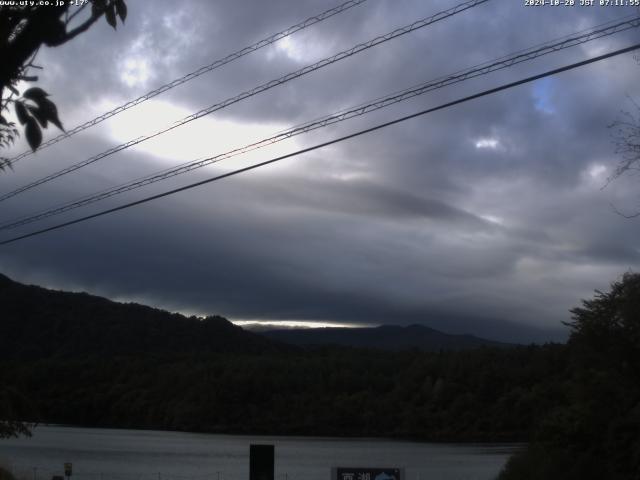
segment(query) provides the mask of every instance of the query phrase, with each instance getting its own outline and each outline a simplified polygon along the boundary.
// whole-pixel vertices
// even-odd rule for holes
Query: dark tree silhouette
[[[582,306],[572,310],[572,321],[567,324],[573,329],[568,343],[570,363],[565,388],[566,401],[552,409],[540,424],[527,450],[511,459],[500,479],[505,480],[547,479],[582,480],[596,479],[633,480],[640,478],[640,273],[627,273],[618,281],[612,284],[609,292],[596,291],[594,298],[582,301]]]
[[[588,351],[593,355],[598,355],[600,361],[606,361],[610,368],[630,378],[634,377],[640,383],[640,274],[631,272],[624,274],[621,280],[612,284],[609,292],[596,291],[594,298],[589,300],[583,300],[583,306],[572,309],[573,321],[568,323],[572,330],[569,344]]]
[[[0,7],[0,95],[0,148],[11,145],[19,133],[19,128],[23,128],[26,139],[33,150],[38,148],[42,140],[42,128],[48,128],[49,122],[62,129],[56,106],[48,97],[48,93],[37,87],[29,88],[21,94],[16,87],[19,81],[36,82],[38,77],[30,74],[30,70],[43,68],[33,63],[41,46],[55,47],[65,44],[86,31],[102,17],[115,29],[117,25],[117,16],[123,23],[127,15],[127,7],[124,0],[87,0],[80,6],[71,6],[71,1],[59,6],[49,5],[23,5],[18,1],[16,5]],[[12,104],[15,111],[20,127],[9,121],[4,115]],[[0,158],[0,169],[5,169],[11,163],[6,159]]]

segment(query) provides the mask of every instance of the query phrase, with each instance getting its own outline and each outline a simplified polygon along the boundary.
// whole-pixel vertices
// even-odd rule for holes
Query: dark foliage
[[[31,400],[13,387],[5,383],[0,391],[0,438],[4,438],[17,437],[22,435],[27,436],[31,436],[31,430],[35,424],[22,421],[26,418],[33,418],[37,417],[37,413]]]
[[[286,347],[245,331],[221,317],[191,318],[136,304],[122,304],[86,294],[57,292],[33,286],[21,285],[0,274],[0,360],[25,360],[50,359],[75,358],[102,358],[123,355],[144,355],[152,353],[172,354],[218,352],[255,352],[278,351]],[[31,394],[0,376],[0,438],[30,434],[32,424],[28,422],[40,418],[39,409],[42,404],[40,396]]]
[[[0,361],[0,378],[36,401],[40,412],[39,421],[92,426],[170,429],[207,432],[397,437],[444,441],[473,441],[526,440],[532,425],[556,404],[566,358],[560,345],[543,347],[520,347],[508,350],[484,349],[434,354],[416,351],[391,353],[373,350],[331,349],[303,352],[211,354],[105,358],[45,359],[34,361]],[[557,372],[556,380],[548,378],[549,372]]]
[[[159,428],[198,431],[325,435],[392,436],[434,440],[525,440],[533,423],[557,402],[567,358],[562,346],[469,349],[461,351],[427,353],[417,350],[392,352],[372,349],[336,348],[297,349],[247,332],[216,316],[207,319],[189,318],[138,305],[120,304],[86,294],[64,293],[19,284],[0,276],[0,300],[4,313],[0,322],[0,382],[34,402],[33,412],[18,418],[34,421],[117,427]],[[6,407],[0,413],[0,418],[6,418]]]
[[[59,357],[137,355],[153,353],[161,354],[207,352],[250,352],[273,351],[284,347],[277,343],[243,330],[224,319],[216,316],[204,318],[188,317],[136,304],[123,304],[83,293],[57,292],[38,287],[22,285],[0,275],[0,302],[3,312],[0,324],[0,356],[5,359],[33,359]]]
[[[573,309],[572,332],[567,349],[570,361],[564,388],[566,401],[558,402],[537,428],[530,448],[510,461],[500,479],[595,479],[630,480],[640,478],[640,275],[630,273],[612,285],[609,293],[597,292],[592,300],[584,300],[581,307]]]
[[[640,470],[640,344],[638,335],[640,291],[640,275],[628,274],[607,293],[600,293],[574,310],[569,344],[505,348],[484,347],[457,351],[424,352],[330,347],[303,350],[284,346],[237,329],[222,319],[206,321],[170,314],[138,305],[122,305],[82,294],[68,294],[19,285],[0,277],[0,301],[9,314],[1,317],[0,384],[33,404],[26,412],[21,401],[0,402],[0,418],[94,426],[168,429],[208,432],[397,437],[434,441],[530,441],[529,448],[513,458],[502,475],[502,479],[636,479]]]
[[[34,82],[38,80],[37,76],[29,74],[29,69],[43,69],[33,62],[41,46],[56,47],[64,44],[85,32],[97,21],[104,16],[109,25],[116,29],[118,16],[123,23],[127,15],[127,7],[124,0],[89,0],[80,6],[71,6],[72,2],[61,2],[55,6],[46,2],[16,2],[0,7],[0,90],[0,148],[7,147],[13,143],[19,132],[14,123],[9,121],[3,116],[12,103],[19,122],[23,129],[29,146],[35,151],[42,143],[42,129],[47,128],[50,122],[62,130],[62,124],[59,119],[56,105],[47,98],[48,94],[38,87],[28,88],[21,96],[16,87],[20,81]],[[0,171],[11,165],[9,160],[0,158]],[[79,15],[90,5],[90,12],[78,22]]]
[[[8,470],[7,469],[0,466],[0,480],[16,480],[15,476]]]

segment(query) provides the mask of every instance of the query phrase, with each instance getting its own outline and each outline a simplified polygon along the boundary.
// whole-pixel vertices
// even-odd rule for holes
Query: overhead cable
[[[566,37],[554,43],[549,43],[523,50],[509,56],[504,56],[492,62],[488,62],[433,80],[421,84],[331,115],[314,120],[253,143],[211,157],[190,162],[152,174],[46,210],[1,224],[0,230],[9,230],[78,208],[200,168],[285,140],[289,138],[372,112],[429,92],[447,86],[496,71],[555,52],[633,28],[640,27],[640,17],[634,17],[603,28],[594,28],[579,35]]]
[[[350,0],[344,3],[309,18],[299,23],[263,39],[253,44],[212,62],[140,96],[108,111],[49,140],[44,142],[38,147],[37,151],[44,149],[106,120],[120,113],[187,82],[276,42],[299,31],[314,25],[363,3],[369,0]],[[36,152],[32,150],[28,150],[6,161],[11,164]]]
[[[197,182],[158,194],[89,215],[5,240],[0,241],[0,245],[4,245],[45,233],[136,206],[220,180],[306,153],[372,132],[415,118],[505,90],[590,64],[636,50],[640,48],[640,43],[634,45],[562,67],[493,88],[453,101],[387,122],[344,136],[287,154]]]
[[[138,137],[47,176],[0,196],[0,202],[26,191],[101,160],[109,156],[164,134],[172,130],[217,111],[285,83],[367,50],[373,47],[445,19],[491,0],[472,0],[460,4],[452,8],[422,19],[358,45],[278,78],[265,83],[259,86],[194,113],[160,130],[148,135]]]

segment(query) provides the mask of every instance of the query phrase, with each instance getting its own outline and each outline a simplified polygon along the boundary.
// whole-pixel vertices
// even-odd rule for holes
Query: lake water
[[[350,439],[219,435],[153,431],[78,428],[57,426],[39,426],[31,439],[0,439],[0,463],[9,468],[23,480],[51,480],[52,475],[63,475],[63,462],[73,462],[73,480],[249,480],[249,444],[275,444],[275,480],[330,480],[330,467],[404,467],[406,480],[486,480],[495,478],[509,457],[520,446],[511,444],[431,444],[373,439]]]

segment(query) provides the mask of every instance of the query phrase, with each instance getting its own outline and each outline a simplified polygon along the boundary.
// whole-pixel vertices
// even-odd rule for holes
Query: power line
[[[608,21],[606,28],[593,27],[580,35],[566,36],[556,43],[549,42],[545,44],[516,52],[510,56],[504,56],[493,62],[488,62],[400,91],[328,116],[322,117],[281,132],[268,138],[211,157],[182,164],[111,188],[53,208],[1,224],[0,230],[7,230],[28,224],[103,200],[110,197],[161,181],[239,155],[285,140],[289,138],[369,113],[434,90],[496,71],[564,49],[640,26],[640,17],[626,18],[626,20],[613,24]]]
[[[119,145],[87,159],[0,196],[0,202],[64,175],[96,162],[111,155],[164,134],[174,129],[233,104],[305,75],[352,56],[378,45],[450,17],[491,0],[470,0],[452,8],[422,19],[358,45],[278,78],[265,83],[259,86],[194,113],[155,133],[139,137]]]
[[[571,42],[581,38],[584,35],[596,35],[584,41],[588,41],[624,31],[630,28],[634,28],[640,26],[640,18],[635,14],[630,14],[587,28],[520,50],[505,55],[449,74],[435,79],[430,82],[442,81],[447,78],[468,72],[471,69],[479,69],[521,54],[527,54],[536,50],[541,50],[546,47],[550,47],[555,44],[560,45],[564,42]],[[362,106],[375,101],[381,100],[391,95],[400,94],[413,89],[423,86],[424,82],[410,87],[408,87],[394,92],[362,103],[356,106],[349,107],[330,114],[321,116],[316,118],[294,126],[289,128],[298,128],[310,122],[319,120],[342,113],[347,110]]]
[[[126,110],[142,103],[154,97],[205,74],[276,42],[295,33],[343,12],[363,3],[369,0],[350,0],[342,4],[311,17],[299,23],[250,45],[176,79],[104,113],[97,117],[73,128],[41,144],[37,151],[44,149],[106,120]],[[6,161],[11,164],[36,152],[28,150]]]
[[[552,70],[493,88],[450,102],[405,116],[344,136],[268,160],[174,189],[76,219],[26,234],[11,238],[0,242],[0,245],[4,245],[45,233],[142,204],[210,183],[287,159],[372,132],[415,118],[505,90],[590,64],[636,50],[640,48],[640,42],[638,44]]]

